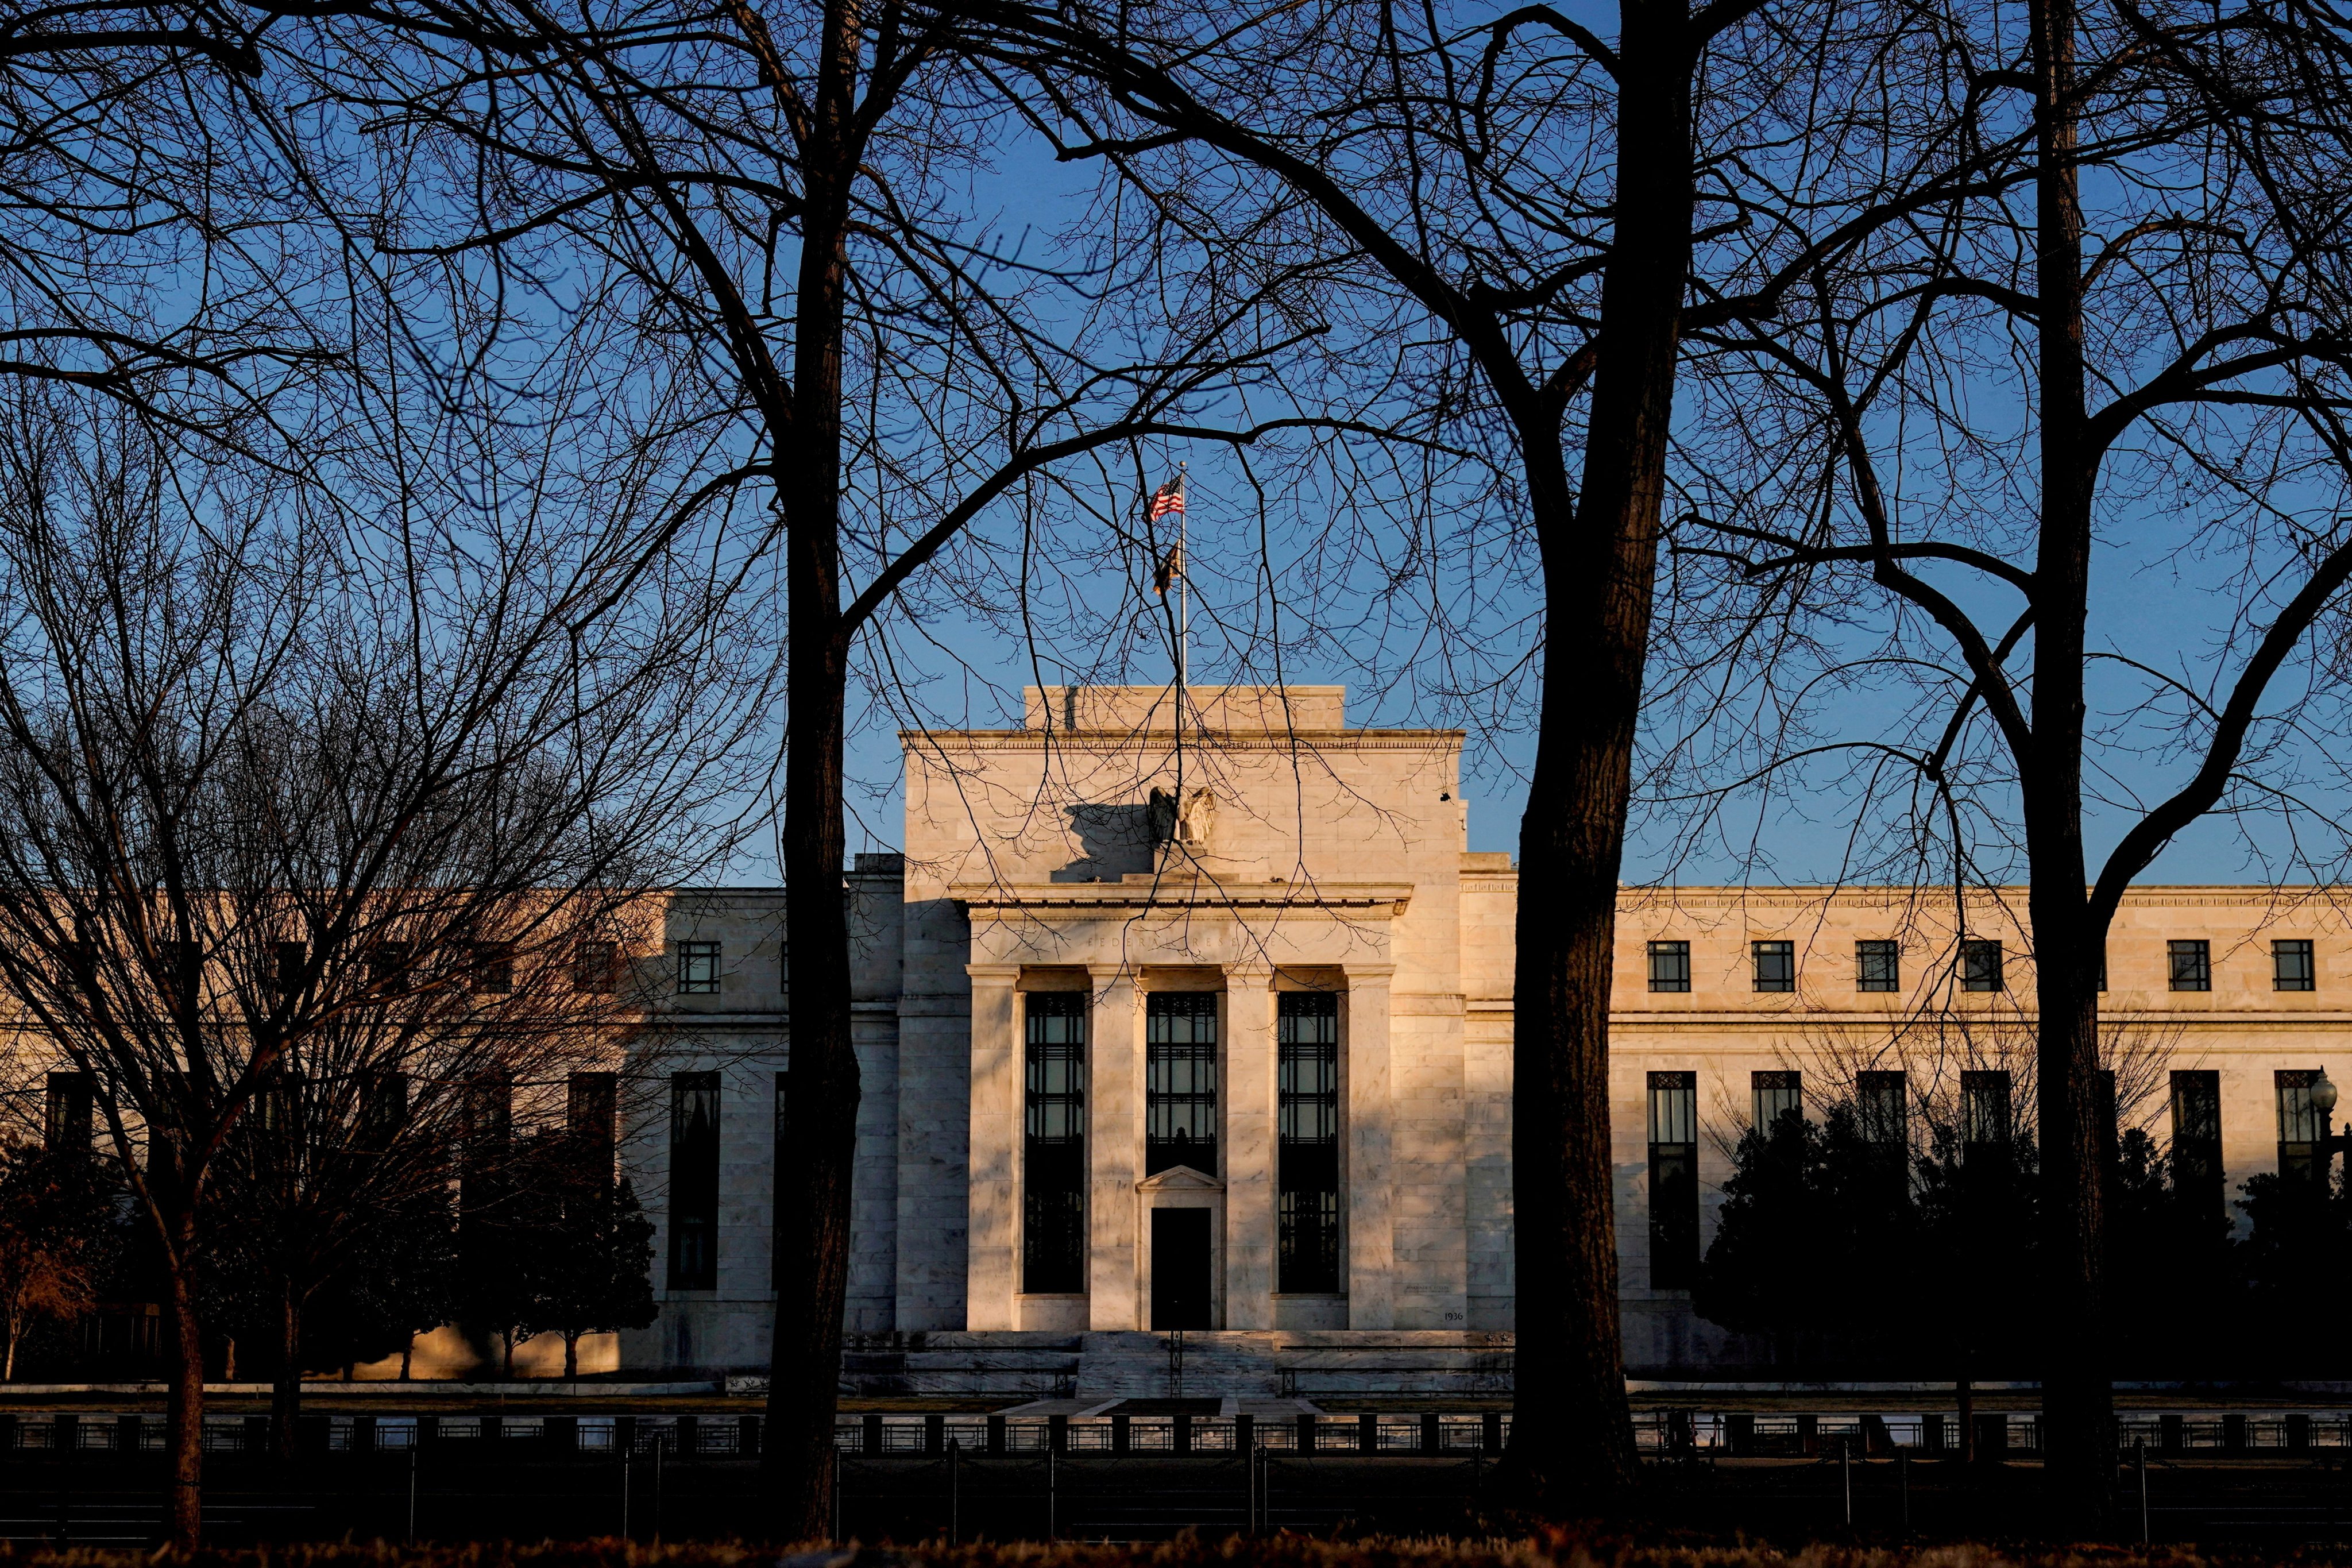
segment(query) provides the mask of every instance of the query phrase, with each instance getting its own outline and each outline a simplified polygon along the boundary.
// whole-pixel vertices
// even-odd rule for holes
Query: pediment
[[[1147,1177],[1136,1184],[1139,1192],[1191,1191],[1219,1192],[1223,1191],[1223,1183],[1190,1166],[1178,1165]]]

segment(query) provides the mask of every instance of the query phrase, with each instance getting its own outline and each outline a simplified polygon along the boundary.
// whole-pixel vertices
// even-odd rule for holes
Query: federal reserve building
[[[1065,1385],[1181,1328],[1202,1368],[1286,1389],[1317,1365],[1382,1367],[1389,1384],[1469,1374],[1507,1352],[1513,1314],[1510,1122],[1513,925],[1522,887],[1508,854],[1468,850],[1459,731],[1350,727],[1339,687],[1171,688],[1033,688],[1020,729],[906,732],[904,853],[858,855],[843,883],[852,919],[862,1091],[848,1319],[852,1352],[971,1384],[1009,1367]],[[1636,1375],[1670,1376],[1761,1360],[1756,1348],[1695,1315],[1689,1292],[1741,1134],[1780,1115],[1858,1105],[1868,1137],[1990,1149],[2031,1121],[2032,972],[2021,901],[2000,889],[1628,888],[1615,966],[1612,1095],[1626,1360]],[[2248,1173],[2308,1163],[2323,1130],[2308,1088],[2351,1071],[2352,932],[2333,890],[2147,887],[2126,897],[2109,945],[2104,1011],[2115,1111],[2211,1185],[2215,1209]],[[791,1094],[789,968],[773,889],[678,893],[668,914],[669,1028],[625,1157],[655,1224],[656,1322],[619,1339],[621,1370],[763,1371],[779,1259],[771,1247],[781,1098]]]

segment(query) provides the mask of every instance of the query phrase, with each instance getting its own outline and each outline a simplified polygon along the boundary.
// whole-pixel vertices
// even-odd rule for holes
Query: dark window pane
[[[2308,939],[2285,939],[2273,942],[2274,989],[2278,991],[2309,992],[2315,989],[2315,963],[2313,942]]]
[[[1218,1173],[1217,993],[1153,992],[1148,996],[1146,1009],[1146,1174],[1184,1165],[1212,1176]]]
[[[2171,940],[2168,942],[2169,988],[2176,992],[2203,992],[2210,989],[2210,942],[2204,939]]]
[[[1857,1079],[1857,1110],[1862,1137],[1870,1143],[1885,1145],[1907,1144],[1907,1079],[1905,1071],[1862,1071]]]
[[[1793,1070],[1771,1070],[1751,1072],[1752,1122],[1758,1131],[1769,1135],[1784,1116],[1802,1117],[1801,1074]]]
[[[2226,1214],[2218,1071],[2192,1068],[2170,1072],[2171,1154],[2173,1188],[2181,1203],[2215,1216]]]
[[[615,990],[619,967],[619,951],[617,942],[606,940],[588,940],[579,942],[574,950],[573,985],[580,992],[593,994],[610,994]]]
[[[1893,993],[1900,990],[1900,943],[1891,940],[1864,940],[1856,942],[1857,990],[1866,993]]]
[[[1999,941],[1971,939],[1962,942],[1962,989],[1969,992],[1999,992],[2005,989],[2004,957],[2001,944]]]
[[[717,1286],[719,1153],[719,1073],[702,1071],[673,1074],[669,1156],[670,1216],[668,1285],[672,1289],[709,1289]]]
[[[1086,1085],[1086,1030],[1089,994],[1079,992],[1024,993],[1024,1290],[1032,1293],[1076,1293],[1085,1289]]]
[[[476,994],[510,994],[514,986],[514,958],[511,947],[497,943],[476,943],[470,950],[469,989]]]
[[[1649,989],[1654,993],[1688,993],[1691,989],[1690,947],[1688,941],[1653,941],[1648,943]]]
[[[2006,1149],[2012,1140],[2011,1075],[2005,1070],[1977,1070],[1961,1072],[1961,1134],[1965,1152]]]
[[[1277,996],[1277,1290],[1285,1292],[1337,1292],[1340,1288],[1339,1182],[1339,1078],[1337,996],[1331,993],[1285,993]]]
[[[1683,1289],[1694,1285],[1699,1261],[1699,1196],[1696,1122],[1696,1074],[1688,1071],[1665,1071],[1648,1074],[1648,1113],[1650,1142],[1650,1284],[1655,1289]]]
[[[715,994],[720,992],[720,943],[709,940],[678,942],[677,988],[680,994]]]
[[[1792,992],[1795,988],[1795,964],[1792,942],[1784,941],[1760,941],[1751,943],[1754,969],[1754,990],[1758,992]]]

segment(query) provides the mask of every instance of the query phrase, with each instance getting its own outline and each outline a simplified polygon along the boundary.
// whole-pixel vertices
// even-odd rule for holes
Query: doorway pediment
[[[1147,1177],[1136,1184],[1138,1192],[1223,1192],[1223,1183],[1190,1166],[1178,1165]]]

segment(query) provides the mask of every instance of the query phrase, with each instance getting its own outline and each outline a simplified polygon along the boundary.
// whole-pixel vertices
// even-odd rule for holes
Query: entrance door
[[[1156,1330],[1206,1330],[1211,1328],[1211,1210],[1204,1207],[1151,1209],[1151,1329]]]

